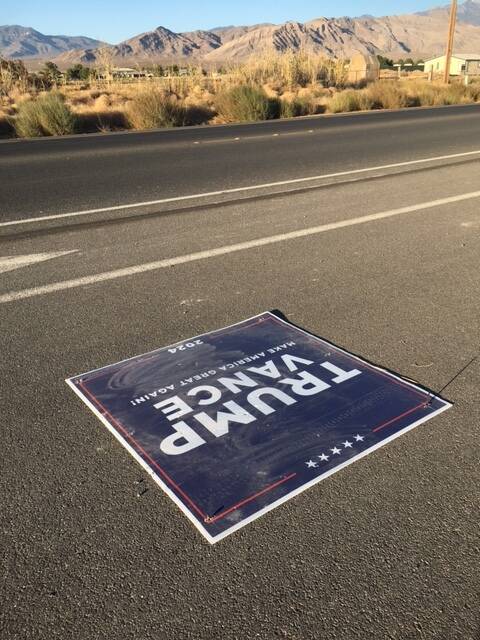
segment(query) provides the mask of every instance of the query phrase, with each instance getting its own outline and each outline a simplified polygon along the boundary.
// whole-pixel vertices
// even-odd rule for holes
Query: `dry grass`
[[[361,92],[354,90],[347,90],[334,95],[327,105],[330,112],[335,113],[352,112],[362,110],[363,106],[363,102],[361,99]]]
[[[354,111],[470,103],[480,101],[480,79],[466,88],[458,79],[447,86],[438,81],[429,82],[422,76],[413,74],[407,78],[386,78],[362,88],[349,88],[346,83],[347,69],[345,62],[330,60],[302,52],[298,54],[267,54],[218,72],[212,70],[206,75],[198,68],[191,67],[187,76],[152,78],[129,82],[110,80],[63,85],[57,92],[45,94],[23,81],[15,84],[10,77],[0,78],[0,136],[11,134],[13,124],[18,135],[51,135],[72,132],[74,120],[77,132],[109,131],[132,128],[141,129],[213,123],[251,121],[310,115],[326,112],[337,113]],[[46,96],[56,96],[51,104]]]
[[[186,110],[184,106],[174,95],[170,95],[158,90],[154,90],[148,92],[140,93],[128,104],[127,111],[127,117],[133,129],[150,129],[164,127],[184,126],[186,123]]]
[[[480,84],[476,83],[466,86],[458,82],[452,82],[449,86],[441,83],[432,83],[422,80],[414,82],[404,81],[380,81],[372,84],[361,90],[345,90],[334,95],[328,103],[328,110],[333,113],[379,109],[396,109],[419,106],[433,106],[474,103],[480,101]]]
[[[254,57],[240,65],[231,66],[227,71],[227,76],[232,84],[247,84],[262,85],[269,84],[275,86],[279,92],[297,87],[306,87],[310,85],[333,86],[344,86],[347,78],[347,66],[345,61],[337,61],[304,52],[295,53],[289,52],[282,54],[274,52],[268,54]]]
[[[390,82],[376,82],[366,87],[361,94],[361,102],[362,108],[369,109],[395,109],[413,106],[413,101],[408,95],[404,88],[394,81]]]

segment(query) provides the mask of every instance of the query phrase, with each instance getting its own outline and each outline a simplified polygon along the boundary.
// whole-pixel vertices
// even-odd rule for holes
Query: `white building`
[[[151,77],[154,75],[143,70],[128,68],[113,68],[112,73],[113,78],[140,78]]]
[[[456,76],[465,75],[480,75],[480,53],[475,54],[453,54],[451,59],[450,70],[450,75]],[[436,57],[425,61],[424,69],[428,74],[431,70],[434,73],[442,73],[445,71],[446,59],[446,55]]]

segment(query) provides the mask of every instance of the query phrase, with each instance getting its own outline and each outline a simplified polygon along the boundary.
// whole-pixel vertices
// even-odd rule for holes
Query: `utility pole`
[[[450,17],[448,36],[447,43],[445,65],[444,81],[447,85],[449,83],[450,75],[451,58],[452,58],[454,40],[455,30],[457,14],[457,0],[452,0],[451,4]]]

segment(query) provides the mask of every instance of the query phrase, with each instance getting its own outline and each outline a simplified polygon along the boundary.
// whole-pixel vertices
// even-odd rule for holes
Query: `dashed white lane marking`
[[[247,186],[167,198],[99,208],[22,219],[0,222],[0,227],[29,224],[31,223],[77,217],[102,213],[126,210],[198,199],[227,195],[264,189],[298,184],[353,175],[357,175],[371,172],[423,164],[433,162],[472,157],[480,154],[480,150],[425,158],[408,161],[388,164],[313,176]]]
[[[98,283],[192,262],[206,259],[286,241],[314,235],[343,228],[416,212],[480,197],[480,191],[468,193],[381,212],[325,224],[276,235],[264,237],[248,241],[166,259],[137,265],[73,279],[7,293],[0,296],[0,304]]]
[[[0,256],[0,273],[2,273],[24,267],[41,262],[76,252],[76,250],[70,251],[63,251],[44,253],[32,254],[16,256]]]

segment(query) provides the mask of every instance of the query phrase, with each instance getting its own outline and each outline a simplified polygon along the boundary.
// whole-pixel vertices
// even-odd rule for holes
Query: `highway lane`
[[[477,150],[480,130],[480,104],[464,106],[309,118],[219,127],[201,127],[143,133],[81,136],[53,140],[9,141],[0,144],[0,221],[125,204],[298,178],[447,154]]]
[[[369,638],[477,640],[479,631],[478,494],[478,441],[480,365],[478,359],[446,389],[444,396],[455,403],[452,409],[328,479],[211,548],[187,520],[67,387],[63,378],[276,308],[300,325],[434,390],[440,389],[478,353],[480,338],[480,199],[476,197],[357,224],[358,217],[466,194],[478,188],[479,163],[474,162],[334,186],[303,193],[186,212],[0,239],[0,256],[69,251],[73,253],[1,274],[1,294],[196,252],[345,221],[351,225],[187,263],[0,304],[2,369],[1,525],[3,540],[0,635],[15,640],[69,638],[265,638],[362,640]],[[138,498],[139,479],[150,490]]]
[[[13,228],[21,231],[0,239],[0,248],[3,255],[27,255],[53,252],[73,252],[66,257],[44,262],[36,266],[35,271],[38,286],[107,272],[131,268],[161,260],[170,259],[231,246],[304,230],[315,229],[319,226],[340,224],[373,214],[396,212],[396,208],[423,206],[447,198],[464,198],[473,193],[473,205],[480,200],[477,193],[480,162],[480,158],[455,167],[443,166],[424,171],[384,177],[373,182],[368,180],[297,194],[280,195],[259,201],[234,203],[220,207],[198,206],[190,211],[166,215],[131,218],[117,222],[105,221],[80,227],[40,231],[30,234],[22,227]],[[32,270],[20,269],[5,273],[0,284],[0,295],[30,287]],[[463,208],[466,204],[460,201],[457,206]]]

